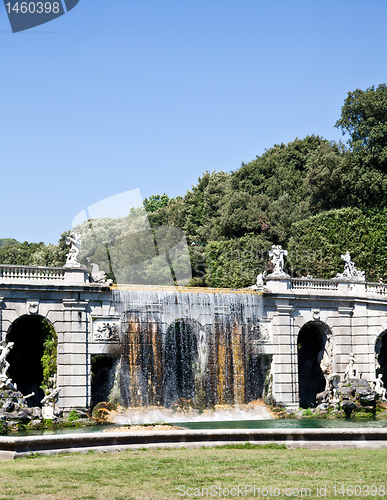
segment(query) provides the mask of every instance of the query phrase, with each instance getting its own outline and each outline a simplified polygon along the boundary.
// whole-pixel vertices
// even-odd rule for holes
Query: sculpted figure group
[[[0,345],[1,352],[0,355],[0,389],[7,388],[5,389],[17,391],[16,384],[13,384],[11,379],[8,377],[7,372],[10,366],[10,365],[6,358],[13,347],[15,343],[11,342],[5,342]]]

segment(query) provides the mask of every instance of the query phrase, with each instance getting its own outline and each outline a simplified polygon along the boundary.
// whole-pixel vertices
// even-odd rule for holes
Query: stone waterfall
[[[260,293],[247,290],[231,293],[226,290],[146,287],[133,289],[127,287],[113,291],[117,311],[121,317],[121,356],[116,365],[115,382],[110,398],[126,407],[157,406],[188,406],[199,410],[220,405],[243,404],[263,396],[265,379],[270,368],[271,357],[264,354],[263,346],[268,333],[263,318],[263,301]]]

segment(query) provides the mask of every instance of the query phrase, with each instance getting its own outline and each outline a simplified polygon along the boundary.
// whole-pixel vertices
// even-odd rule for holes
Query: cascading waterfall
[[[119,387],[121,404],[126,407],[157,406],[204,409],[218,405],[242,404],[262,397],[265,378],[270,365],[270,356],[265,356],[261,350],[261,323],[263,312],[262,296],[258,293],[250,292],[229,293],[223,290],[210,290],[139,287],[112,290],[117,311],[121,316],[121,330],[120,337],[122,348],[121,358],[116,367],[116,377],[114,387],[115,398]]]

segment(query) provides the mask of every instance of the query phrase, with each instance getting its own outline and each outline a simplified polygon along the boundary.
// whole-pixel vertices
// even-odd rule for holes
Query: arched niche
[[[385,386],[387,386],[387,330],[384,330],[378,337],[375,344],[375,348],[376,374],[376,378],[381,374]]]
[[[121,403],[119,389],[115,392],[113,391],[116,379],[117,370],[119,366],[120,356],[102,354],[104,355],[91,355],[91,372],[92,376],[91,381],[91,409],[100,402],[107,401],[117,403]],[[118,400],[114,399],[117,397]]]
[[[41,406],[40,402],[44,396],[44,392],[41,386],[44,381],[44,376],[42,360],[43,354],[45,354],[45,366],[51,366],[51,374],[56,371],[56,359],[49,359],[49,352],[56,354],[57,339],[55,330],[52,324],[46,319],[39,315],[26,315],[19,318],[13,322],[7,334],[7,342],[13,342],[14,345],[9,354],[7,359],[10,364],[8,375],[17,386],[18,390],[25,396],[33,392],[36,394],[28,399],[29,406]],[[51,347],[49,351],[44,349],[44,345],[47,341],[51,343]]]
[[[318,321],[312,321],[307,323],[300,329],[297,340],[298,360],[299,400],[300,408],[316,407],[316,395],[326,389],[328,376],[332,373],[332,351],[333,349],[331,332],[327,325]]]

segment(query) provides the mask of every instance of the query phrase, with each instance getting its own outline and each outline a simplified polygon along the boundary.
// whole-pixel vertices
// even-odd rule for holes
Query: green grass
[[[248,484],[257,488],[278,488],[283,493],[286,488],[298,488],[300,493],[289,491],[283,498],[300,498],[302,488],[310,488],[311,496],[316,498],[317,487],[327,486],[326,499],[343,498],[338,492],[341,486],[359,485],[365,493],[364,485],[387,485],[387,450],[321,450],[265,448],[247,444],[232,448],[228,446],[215,448],[138,450],[115,453],[62,454],[51,457],[35,455],[31,458],[0,462],[0,500],[24,499],[45,500],[57,499],[122,500],[152,500],[190,498],[183,492],[196,493],[204,491],[202,498],[232,498],[231,495],[211,496],[209,487],[214,486],[212,492],[240,486],[243,492]],[[384,495],[370,495],[369,498],[382,498]],[[252,492],[243,497],[253,498]],[[208,497],[205,488],[209,489]]]

